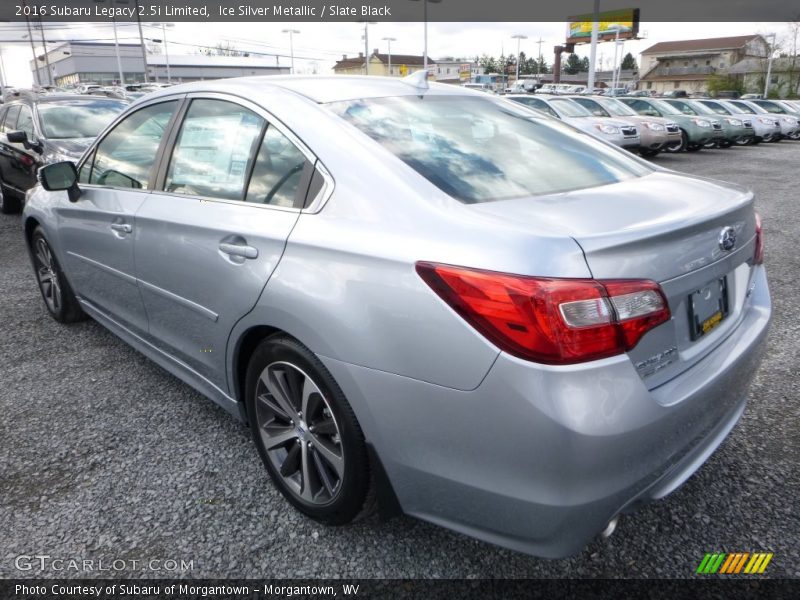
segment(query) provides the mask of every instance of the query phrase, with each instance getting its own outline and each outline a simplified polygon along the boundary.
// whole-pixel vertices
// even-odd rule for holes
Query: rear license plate
[[[711,282],[702,288],[689,295],[689,315],[691,331],[691,339],[696,340],[714,329],[728,316],[729,308],[726,278],[721,278]]]

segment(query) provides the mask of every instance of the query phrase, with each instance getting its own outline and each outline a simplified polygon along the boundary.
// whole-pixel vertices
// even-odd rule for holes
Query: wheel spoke
[[[39,268],[38,273],[39,279],[42,284],[50,283],[52,278],[51,272],[45,268]]]
[[[315,448],[321,457],[327,462],[340,478],[343,476],[344,466],[344,460],[333,448],[331,443],[325,441],[316,435],[312,434],[313,442]]]
[[[52,289],[53,310],[57,312],[60,308],[61,304],[60,295],[60,288],[57,281],[56,277],[53,278],[51,289]]]
[[[335,485],[331,479],[324,464],[315,448],[312,448],[313,461],[317,472],[322,483],[328,493],[328,495],[332,497],[334,495]]]
[[[312,471],[310,463],[309,450],[308,444],[301,444],[301,461],[302,465],[301,470],[302,480],[301,485],[300,496],[305,500],[312,502],[314,501],[314,493],[312,489]]]
[[[289,398],[287,390],[278,376],[278,371],[275,369],[269,369],[266,374],[266,377],[262,376],[261,380],[270,392],[275,400],[281,407],[285,414],[289,415],[290,419],[296,412]]]
[[[284,478],[296,472],[300,468],[301,448],[300,444],[294,444],[289,450],[286,457],[280,467],[280,473]]]
[[[321,392],[313,381],[309,378],[305,378],[303,382],[301,404],[301,411],[306,421],[309,422],[320,404],[319,400],[321,396]]]
[[[297,439],[297,432],[294,427],[285,427],[281,428],[265,426],[261,428],[265,435],[264,444],[268,451],[284,445],[292,440]]]
[[[260,403],[267,407],[271,412],[287,422],[292,421],[292,416],[286,413],[283,407],[279,406],[277,402],[273,401],[272,397],[268,394],[260,394],[257,398]]]

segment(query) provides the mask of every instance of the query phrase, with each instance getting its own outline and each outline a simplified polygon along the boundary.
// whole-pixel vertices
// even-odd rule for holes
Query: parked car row
[[[506,98],[551,115],[604,140],[630,150],[637,151],[643,156],[652,157],[663,151],[669,152],[694,151],[712,147],[721,148],[800,138],[800,105],[794,101],[650,98],[625,96],[621,97],[574,95],[561,96],[537,94],[506,94]]]
[[[14,99],[0,106],[0,212],[8,214],[19,211],[27,190],[35,185],[38,168],[50,163],[68,160],[78,161],[85,149],[95,138],[127,105],[127,101],[99,96],[67,94],[20,92]]]

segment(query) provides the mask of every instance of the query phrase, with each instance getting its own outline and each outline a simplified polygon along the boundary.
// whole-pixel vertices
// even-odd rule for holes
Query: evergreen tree
[[[621,69],[626,70],[638,70],[638,66],[635,59],[629,51],[624,57],[621,65]]]

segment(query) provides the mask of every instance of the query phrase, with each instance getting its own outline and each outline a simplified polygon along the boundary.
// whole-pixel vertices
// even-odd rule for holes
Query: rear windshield
[[[354,100],[329,104],[333,111],[373,139],[447,194],[465,203],[474,203],[518,197],[556,193],[605,185],[648,174],[653,170],[615,148],[597,141],[592,137],[521,106],[499,99],[452,95],[434,95]]]
[[[95,137],[128,105],[123,102],[114,100],[94,99],[87,100],[71,100],[67,102],[44,102],[38,105],[44,136],[49,139],[62,139]]]

